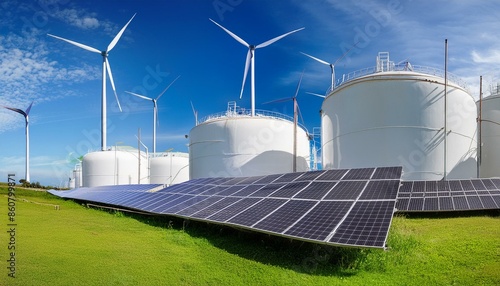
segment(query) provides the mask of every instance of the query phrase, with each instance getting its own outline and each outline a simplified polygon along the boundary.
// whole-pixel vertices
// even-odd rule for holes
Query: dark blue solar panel
[[[285,232],[285,234],[301,238],[324,241],[327,237],[334,229],[348,212],[353,203],[352,201],[321,201],[309,212],[301,219]]]
[[[286,185],[285,183],[273,183],[271,184],[265,185],[265,186],[256,191],[249,195],[251,197],[266,197],[270,195],[282,187]]]
[[[359,244],[368,246],[381,247],[385,247],[385,243],[393,214],[395,205],[395,201],[358,201],[354,206],[345,219],[337,229],[329,241],[335,243],[350,245],[355,245]]]
[[[424,201],[424,205],[423,210],[426,211],[434,211],[439,210],[439,202],[437,197],[426,197]]]
[[[401,182],[401,187],[400,185],[399,193],[411,193],[413,188],[413,181],[403,181],[405,182]]]
[[[253,227],[260,229],[277,233],[281,233],[293,224],[315,205],[318,202],[310,201],[290,200],[285,204],[273,213],[259,222]]]
[[[190,216],[194,218],[205,218],[210,216],[218,212],[220,212],[225,213],[224,209],[240,200],[241,200],[241,198],[235,197],[227,197],[211,205],[199,210],[191,215]]]
[[[383,168],[347,169],[270,175],[257,177],[201,178],[168,187],[159,184],[143,185],[109,186],[90,188],[82,188],[64,193],[51,191],[58,196],[138,210],[158,214],[172,215],[238,226],[259,231],[326,243],[338,230],[342,230],[343,237],[351,237],[346,241],[355,241],[353,246],[383,247],[380,241],[386,241],[387,232],[380,225],[390,225],[391,218],[379,216],[384,221],[378,222],[368,219],[366,230],[369,235],[357,235],[358,230],[349,218],[349,212],[356,202],[360,207],[366,202],[371,202],[374,206],[381,203],[372,199],[387,200],[376,208],[364,208],[363,218],[376,217],[387,202],[391,202],[394,207],[398,186],[390,180],[399,182],[398,177],[401,172],[401,167],[393,168]],[[362,201],[358,201],[370,178],[372,180]],[[368,230],[370,227],[379,229],[378,233]],[[345,222],[350,222],[345,229],[341,226]]]
[[[292,197],[303,189],[311,183],[307,181],[301,181],[297,182],[292,182],[287,184],[275,192],[270,195],[270,197],[272,197],[291,198]]]
[[[408,210],[409,198],[398,198],[397,202],[396,203],[396,209],[400,211],[403,211]]]
[[[265,217],[269,214],[274,211],[286,202],[288,201],[284,199],[277,199],[272,198],[263,200],[254,205],[242,212],[237,215],[227,222],[247,226],[252,226],[260,220]]]
[[[462,186],[462,190],[466,191],[471,190],[475,190],[475,189],[471,181],[472,180],[460,180],[460,182]]]
[[[479,196],[479,197],[484,209],[495,209],[499,208],[496,204],[492,196]]]
[[[399,180],[401,176],[402,170],[402,168],[398,167],[378,167],[372,177],[372,179],[384,179]]]
[[[293,197],[295,198],[306,199],[319,200],[321,199],[335,186],[336,182],[314,181],[313,181],[304,189]]]
[[[300,176],[304,174],[305,173],[287,173],[289,174],[284,174],[280,177],[273,182],[275,183],[288,183],[298,179]]]
[[[382,181],[370,181],[361,195],[360,200],[383,200],[387,199],[388,200],[392,199],[397,196],[398,191],[400,182],[399,180],[386,180]]]
[[[247,186],[241,190],[233,194],[233,196],[240,196],[245,197],[243,196],[248,196],[253,193],[260,189],[261,188],[265,186],[263,185],[249,185]]]
[[[347,169],[341,169],[337,170],[327,170],[323,172],[322,173],[320,176],[316,177],[316,180],[321,181],[334,181],[341,180],[349,170]]]
[[[343,180],[369,180],[374,172],[376,170],[373,168],[364,168],[362,169],[350,169],[347,173],[343,178]]]
[[[220,222],[224,222],[228,220],[237,215],[243,211],[247,209],[261,200],[263,200],[260,198],[243,198],[237,202],[225,208],[221,211],[214,214],[205,218],[208,220],[216,221]]]
[[[452,198],[450,197],[440,197],[438,198],[439,202],[439,209],[442,211],[449,211],[454,210]]]
[[[357,198],[361,193],[364,189],[368,181],[339,181],[334,187],[324,198],[324,200],[353,200]]]
[[[455,210],[469,210],[469,208],[467,200],[465,196],[461,197],[459,196],[455,196],[457,197],[452,197],[455,208]]]

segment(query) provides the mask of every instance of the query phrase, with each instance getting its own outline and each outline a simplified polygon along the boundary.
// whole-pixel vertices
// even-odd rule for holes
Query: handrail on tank
[[[215,120],[223,118],[240,117],[251,117],[251,110],[250,110],[237,106],[236,102],[232,101],[228,103],[228,107],[226,111],[212,114],[206,116],[202,118],[199,122],[200,124],[208,121]],[[266,117],[285,120],[293,122],[293,117],[280,113],[272,111],[256,109],[255,112],[255,117]],[[308,135],[309,133],[306,127],[302,124],[298,122],[298,125],[305,130]]]
[[[365,68],[358,70],[345,74],[340,78],[336,81],[334,89],[340,86],[353,80],[364,76],[373,74],[385,71],[411,71],[430,75],[439,76],[444,78],[444,70],[439,69],[431,67],[416,65],[412,65],[408,62],[404,62],[400,64],[395,64],[392,62],[386,65],[385,64],[383,69],[379,66]],[[449,81],[454,83],[467,90],[469,90],[467,83],[458,76],[448,72],[447,77]],[[330,86],[324,95],[328,95],[332,91]],[[496,91],[500,91],[500,89]]]

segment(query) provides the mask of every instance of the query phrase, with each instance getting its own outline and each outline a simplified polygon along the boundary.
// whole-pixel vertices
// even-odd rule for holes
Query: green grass
[[[15,279],[7,277],[7,206],[6,187],[0,187],[0,253],[0,285],[337,285],[500,285],[500,212],[481,212],[441,215],[395,216],[388,239],[389,250],[344,248],[318,245],[198,222],[169,217],[147,216],[87,208],[75,202],[62,200],[44,192],[16,189],[17,197],[28,201],[18,201],[16,212],[16,244],[17,270]],[[53,205],[60,205],[57,211]]]

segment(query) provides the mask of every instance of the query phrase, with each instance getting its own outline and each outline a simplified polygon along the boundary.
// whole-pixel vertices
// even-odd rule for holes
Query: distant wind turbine
[[[349,53],[357,44],[356,42],[355,44],[340,57],[333,63],[329,63],[323,60],[308,54],[301,52],[304,55],[321,63],[326,65],[330,66],[331,70],[331,84],[330,91],[333,91],[335,83],[335,65]]]
[[[242,85],[240,95],[240,99],[241,99],[246,79],[248,71],[249,65],[251,65],[251,116],[255,116],[255,49],[262,48],[267,46],[291,34],[304,29],[305,28],[300,28],[287,33],[262,43],[258,45],[251,45],[246,42],[235,34],[230,31],[211,19],[208,19],[221,28],[226,32],[232,37],[240,43],[244,45],[249,49],[247,54],[244,73]]]
[[[26,150],[25,171],[25,181],[30,182],[29,158],[29,113],[33,103],[33,101],[25,111],[21,110],[21,109],[4,106],[1,107],[3,107],[10,110],[18,113],[24,116],[25,118],[25,124],[26,144]]]
[[[170,87],[180,76],[179,76],[173,80],[157,97],[156,99],[147,97],[143,95],[138,94],[131,92],[125,91],[130,94],[147,100],[151,100],[153,103],[153,109],[154,113],[153,120],[153,154],[156,154],[156,127],[158,123],[158,113],[157,102],[160,98]]]
[[[130,20],[126,24],[118,33],[110,43],[106,50],[102,51],[86,45],[70,40],[50,34],[47,35],[55,38],[69,43],[86,50],[97,53],[102,55],[103,60],[102,73],[102,91],[101,98],[102,102],[101,109],[101,150],[106,150],[107,146],[107,124],[106,120],[107,116],[106,99],[106,71],[108,73],[112,88],[114,92],[117,103],[121,112],[121,108],[116,91],[108,58],[108,53],[112,50],[119,40],[127,27],[136,15],[135,13]]]

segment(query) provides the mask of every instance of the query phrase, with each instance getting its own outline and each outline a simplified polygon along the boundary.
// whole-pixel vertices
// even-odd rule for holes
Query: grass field
[[[485,212],[400,216],[394,218],[388,240],[389,250],[344,248],[323,246],[197,222],[168,217],[156,217],[87,208],[73,201],[65,201],[44,192],[16,189],[16,278],[8,277],[9,244],[7,197],[7,187],[0,185],[0,214],[1,218],[0,247],[0,285],[337,285],[500,285],[500,212]]]

